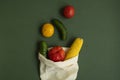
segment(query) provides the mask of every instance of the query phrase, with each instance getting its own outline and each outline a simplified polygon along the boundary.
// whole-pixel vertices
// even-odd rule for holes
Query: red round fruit
[[[52,48],[48,51],[48,58],[53,61],[55,62],[62,61],[65,59],[65,52],[61,46],[56,46]]]
[[[74,16],[75,10],[73,6],[69,5],[65,7],[63,13],[66,18],[72,18]]]

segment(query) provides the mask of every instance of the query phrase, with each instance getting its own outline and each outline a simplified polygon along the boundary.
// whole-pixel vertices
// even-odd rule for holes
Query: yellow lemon
[[[45,23],[42,28],[42,33],[44,37],[49,37],[53,36],[54,32],[54,26],[50,23]]]

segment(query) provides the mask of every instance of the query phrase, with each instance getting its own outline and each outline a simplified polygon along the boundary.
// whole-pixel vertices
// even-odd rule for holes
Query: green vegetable
[[[59,20],[57,19],[53,19],[52,21],[53,25],[57,28],[60,33],[60,36],[62,40],[66,40],[67,36],[67,30],[63,23]]]
[[[40,43],[40,47],[39,48],[40,54],[41,54],[45,57],[47,57],[47,53],[48,47],[47,43],[45,41],[41,41]]]

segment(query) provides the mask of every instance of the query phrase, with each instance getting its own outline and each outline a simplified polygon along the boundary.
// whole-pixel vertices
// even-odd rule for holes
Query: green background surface
[[[39,41],[44,40],[48,42],[49,46],[57,45],[66,46],[70,46],[71,43],[75,37],[80,37],[84,38],[84,44],[79,57],[79,63],[80,71],[79,69],[77,80],[120,80],[120,1],[118,0],[0,0],[0,80],[39,80],[39,62],[37,58],[37,46]],[[43,38],[40,33],[40,28],[43,23],[50,22],[52,18],[57,18],[62,21],[67,28],[68,32],[68,37],[66,41],[64,41],[60,40],[57,30],[55,30],[55,35],[51,38]],[[68,4],[73,5],[75,8],[75,15],[73,18],[69,19],[64,18],[61,14],[61,9]]]

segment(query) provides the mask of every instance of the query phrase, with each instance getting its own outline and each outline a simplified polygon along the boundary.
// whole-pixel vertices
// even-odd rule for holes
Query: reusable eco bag
[[[78,56],[72,58],[64,61],[59,62],[55,62],[45,58],[44,56],[39,53],[38,57],[39,55],[40,65],[40,76],[41,80],[75,80],[77,76],[77,74],[79,67],[77,62],[78,60]],[[66,51],[68,48],[62,48]]]

